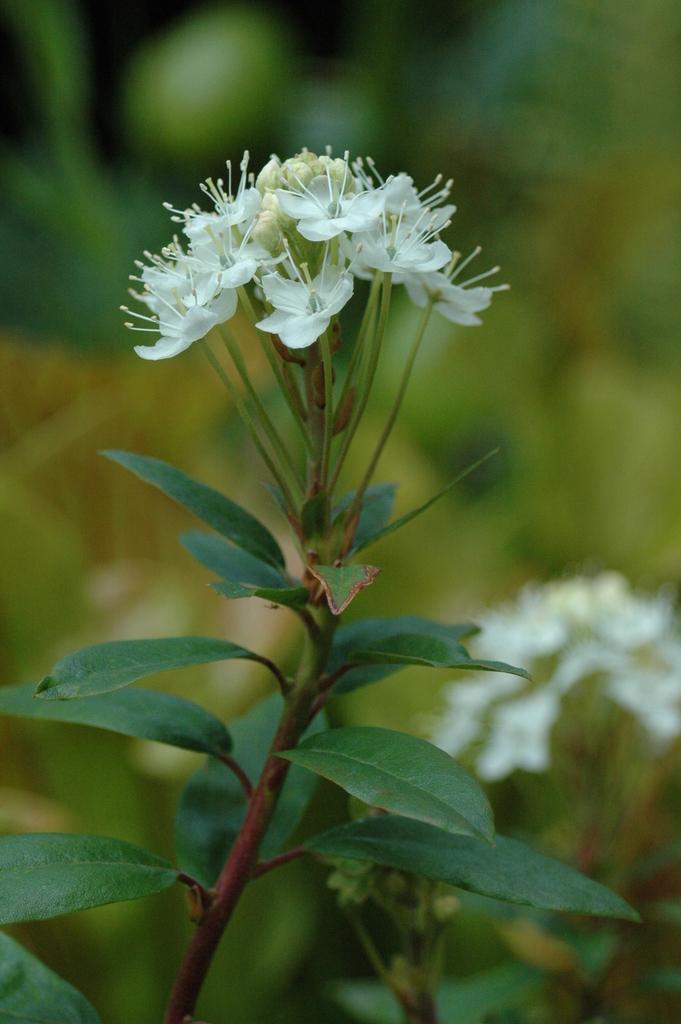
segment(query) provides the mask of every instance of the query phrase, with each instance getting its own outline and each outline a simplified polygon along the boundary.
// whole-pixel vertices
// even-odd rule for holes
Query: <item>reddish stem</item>
[[[238,779],[241,785],[247,801],[250,800],[253,794],[253,786],[247,774],[234,758],[229,755],[224,754],[219,756],[220,761],[228,767]]]
[[[265,861],[261,861],[257,864],[253,874],[254,879],[258,877],[305,855],[308,851],[303,847],[299,846],[285,852]]]
[[[260,777],[251,795],[245,819],[216,884],[210,905],[199,924],[182,961],[171,992],[164,1020],[166,1024],[185,1024],[191,1020],[201,988],[222,935],[247,884],[256,875],[259,849],[272,816],[290,764],[277,756],[278,752],[295,747],[306,727],[328,651],[335,623],[330,615],[325,617],[318,642],[309,644],[300,667],[296,687],[288,696],[282,717]]]

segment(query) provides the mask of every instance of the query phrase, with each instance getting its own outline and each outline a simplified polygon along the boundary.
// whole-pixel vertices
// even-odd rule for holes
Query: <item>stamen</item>
[[[460,283],[460,287],[467,287],[491,276],[499,272],[501,268],[500,266],[496,266],[487,271],[465,281]]]
[[[387,183],[383,178],[379,172],[377,168],[374,159],[367,155],[366,160],[367,163],[370,167],[372,172],[376,177],[382,186]]]
[[[454,280],[463,269],[474,259],[479,255],[482,249],[479,245],[457,266],[455,273],[451,275],[451,280]]]

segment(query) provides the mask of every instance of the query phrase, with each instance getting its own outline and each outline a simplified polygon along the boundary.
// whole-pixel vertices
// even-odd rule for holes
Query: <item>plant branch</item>
[[[354,666],[346,664],[342,666],[330,675],[324,677],[320,682],[320,686],[316,697],[311,706],[308,724],[312,721],[325,705],[331,694],[331,691],[336,682]]]
[[[308,851],[301,847],[296,847],[265,861],[260,861],[256,866],[253,873],[254,878],[260,877],[268,872],[286,864],[307,854]]]
[[[245,819],[218,879],[212,900],[198,924],[195,933],[182,961],[170,996],[164,1020],[166,1024],[184,1024],[191,1019],[205,978],[224,931],[243,892],[257,869],[259,849],[272,817],[290,764],[276,754],[295,747],[305,729],[309,713],[326,661],[336,623],[328,610],[322,607],[319,611],[319,635],[318,639],[307,638],[294,686],[286,696],[283,713],[266,761],[249,803]]]
[[[179,872],[177,876],[178,881],[190,889],[195,889],[205,895],[209,893],[201,883],[190,875],[184,872]]]
[[[267,668],[274,676],[277,681],[283,695],[286,695],[291,689],[291,682],[276,664],[270,659],[261,655],[256,655],[254,659]]]
[[[253,786],[247,774],[234,758],[226,754],[221,754],[218,759],[232,771],[239,781],[242,787],[246,800],[250,800],[253,794]]]

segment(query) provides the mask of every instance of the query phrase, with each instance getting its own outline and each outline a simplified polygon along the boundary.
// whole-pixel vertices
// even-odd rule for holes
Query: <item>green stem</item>
[[[288,390],[283,374],[276,355],[263,332],[256,328],[257,317],[247,290],[242,286],[237,290],[242,307],[251,326],[254,330],[261,348],[269,364],[307,449],[310,449],[310,440],[304,424],[300,417],[298,409]]]
[[[290,513],[295,513],[295,503],[286,481],[259,437],[255,424],[237,389],[214,354],[206,340],[201,347],[205,354],[208,361],[218,376],[228,392],[262,459],[281,491]]]
[[[390,274],[386,273],[382,275],[382,291],[380,311],[377,325],[368,354],[368,364],[362,385],[362,389],[355,404],[350,423],[346,431],[336,464],[332,480],[332,487],[335,486],[348,453],[357,428],[366,408],[371,391],[378,364],[389,313],[391,293],[392,278]]]
[[[355,496],[347,514],[348,522],[360,510],[363,494],[370,483],[386,444],[390,436],[400,410],[408,386],[415,361],[419,352],[432,310],[433,305],[430,301],[426,307],[419,323],[413,343],[409,352],[395,400],[383,430],[380,436],[368,467],[356,492]]]
[[[325,411],[318,407],[315,383],[315,377],[322,362],[320,342],[316,342],[307,349],[308,355],[305,370],[305,380],[308,415],[308,425],[311,441],[311,450],[308,462],[307,487],[306,493],[307,497],[312,497],[320,491],[322,478],[321,474],[323,457],[325,429]]]
[[[369,294],[357,336],[337,407],[341,408],[344,400],[351,386],[360,356],[364,351],[364,344],[365,338],[372,326],[381,283],[381,276],[376,274],[372,281]]]
[[[372,967],[376,974],[390,990],[394,990],[394,984],[389,971],[376,947],[370,934],[362,921],[358,912],[348,912],[348,917],[360,943]]]
[[[334,415],[333,402],[333,375],[332,356],[328,330],[326,330],[320,340],[324,380],[324,396],[325,400],[324,413],[324,426],[321,468],[321,487],[325,489],[328,475],[329,462],[333,432]]]
[[[219,328],[224,343],[239,375],[255,407],[264,430],[273,449],[277,454],[282,464],[286,466],[290,477],[301,496],[304,486],[300,471],[295,465],[290,453],[281,439],[257,391],[252,382],[238,345],[233,337],[225,327]]]

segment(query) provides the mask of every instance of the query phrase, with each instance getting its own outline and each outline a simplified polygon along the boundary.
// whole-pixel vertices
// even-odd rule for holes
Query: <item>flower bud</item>
[[[296,189],[301,186],[307,186],[320,172],[318,160],[314,154],[305,153],[285,161],[281,169],[281,182],[283,186]],[[301,159],[302,156],[308,157],[314,157],[313,161],[306,159]]]
[[[273,156],[264,166],[261,170],[256,179],[256,187],[260,193],[264,195],[268,190],[272,190],[280,186],[281,180],[281,164],[278,158]]]
[[[333,158],[327,155],[319,156],[320,173],[324,173],[328,175],[334,183],[343,188],[343,194],[349,194],[355,192],[355,180],[345,160],[340,158]]]
[[[434,899],[432,905],[432,911],[436,921],[441,924],[445,924],[452,920],[460,908],[461,904],[460,899],[454,894],[441,894]]]
[[[274,215],[283,232],[286,232],[295,222],[282,211],[278,198],[274,192],[268,192],[263,197],[261,205],[261,211],[268,211]]]
[[[252,236],[253,241],[262,246],[270,252],[275,253],[281,250],[282,242],[282,232],[278,217],[272,210],[261,209],[256,216],[252,232]]]

